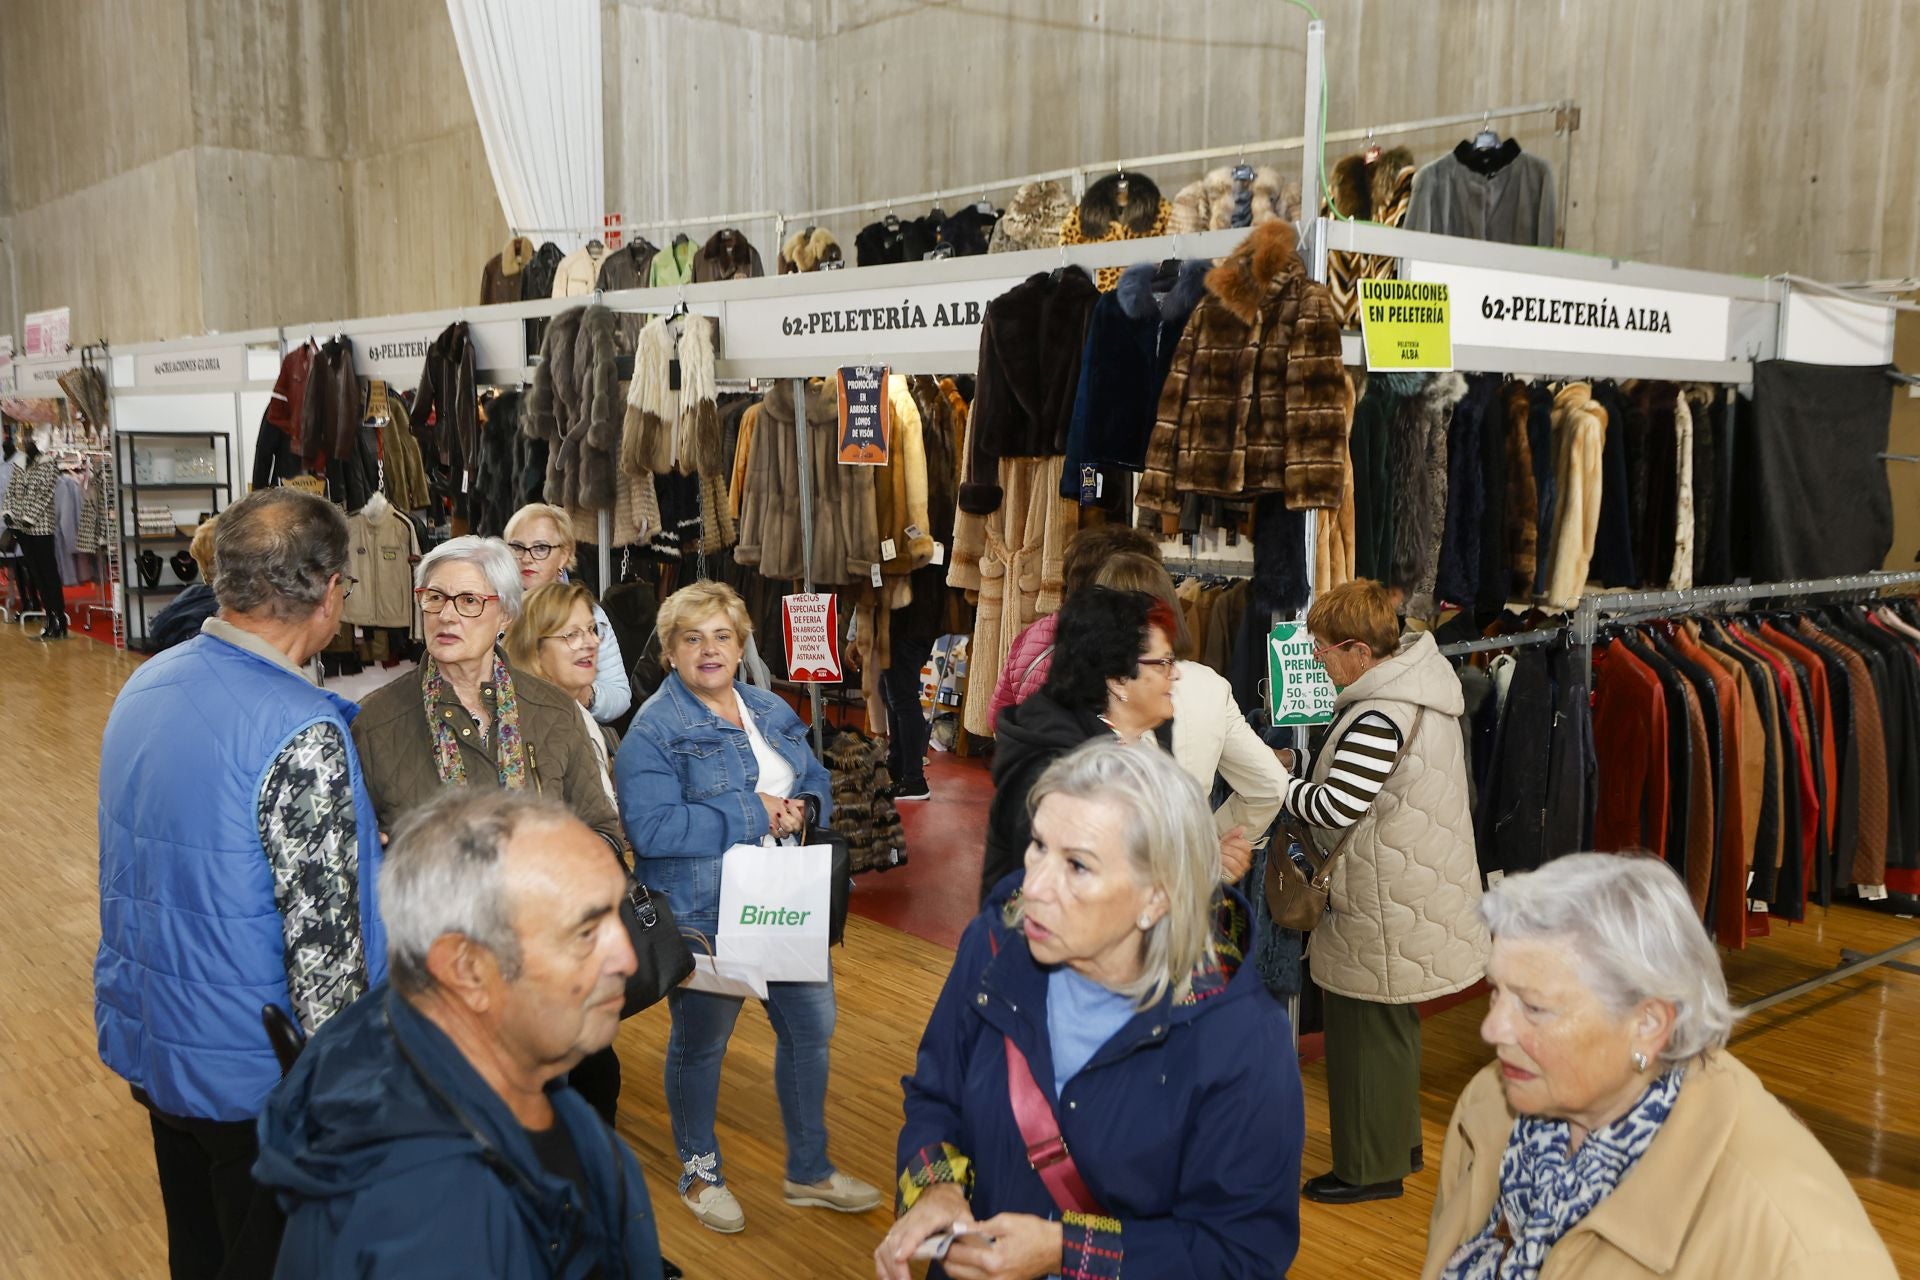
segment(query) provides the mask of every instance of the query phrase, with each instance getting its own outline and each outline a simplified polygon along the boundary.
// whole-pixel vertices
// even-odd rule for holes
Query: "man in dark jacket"
[[[267,1105],[260,1122],[259,1182],[276,1190],[288,1217],[277,1273],[280,1277],[462,1275],[498,1277],[660,1277],[656,1228],[639,1163],[564,1078],[582,1058],[609,1045],[618,1026],[625,981],[637,963],[618,913],[625,877],[602,840],[556,802],[520,792],[452,788],[400,825],[381,877],[392,980],[371,990],[312,1041]]]

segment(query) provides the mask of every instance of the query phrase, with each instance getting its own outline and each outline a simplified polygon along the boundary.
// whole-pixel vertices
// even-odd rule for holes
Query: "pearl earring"
[[[1118,692],[1119,700],[1124,703],[1129,700],[1128,694],[1123,690]]]
[[[1143,931],[1151,930],[1153,922],[1150,916],[1146,914],[1142,914],[1137,921],[1139,929]]]
[[[1631,1054],[1631,1061],[1636,1074],[1647,1070],[1649,1060],[1644,1053],[1636,1050]]]

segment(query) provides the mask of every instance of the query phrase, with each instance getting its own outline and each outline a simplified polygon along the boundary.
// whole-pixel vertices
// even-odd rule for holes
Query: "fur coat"
[[[1509,598],[1528,599],[1532,594],[1538,555],[1538,489],[1536,485],[1529,426],[1532,409],[1531,391],[1525,382],[1517,381],[1505,383],[1499,396],[1507,455],[1506,529],[1511,575],[1508,590]]]
[[[1017,189],[994,227],[988,251],[994,253],[1054,248],[1060,244],[1061,226],[1074,208],[1074,203],[1065,188],[1055,181],[1023,184]]]
[[[1172,281],[1157,282],[1158,265],[1146,262],[1127,269],[1115,291],[1101,296],[1092,311],[1067,443],[1067,465],[1061,477],[1062,496],[1078,500],[1082,465],[1118,466],[1137,471],[1143,467],[1162,387],[1189,317],[1206,293],[1205,278],[1212,264],[1201,258],[1181,264]]]
[[[1314,593],[1315,597],[1356,578],[1357,535],[1356,526],[1357,498],[1354,472],[1348,449],[1347,432],[1343,431],[1341,455],[1344,480],[1339,508],[1324,513],[1315,526]],[[1356,400],[1353,378],[1349,375],[1345,380],[1345,400],[1342,421],[1350,427]]]
[[[996,510],[1002,498],[998,464],[1005,457],[1060,456],[1066,451],[1087,326],[1098,295],[1090,276],[1075,266],[1058,273],[1040,272],[989,303],[982,327],[977,389],[972,407],[966,466],[958,496],[961,509],[984,515]]]
[[[588,306],[565,311],[551,319],[526,405],[527,434],[550,445],[545,491],[546,500],[565,508],[596,512],[614,507],[616,494],[616,464],[620,447],[619,383],[615,342],[616,316],[606,307]]]
[[[932,560],[934,542],[928,505],[928,467],[922,418],[905,376],[893,373],[887,379],[891,436],[887,465],[870,469],[875,489],[877,529],[881,540],[882,572],[889,580],[885,603],[897,609],[910,600],[905,577]],[[893,543],[894,554],[887,558],[885,543]]]
[[[1551,607],[1571,609],[1585,591],[1598,528],[1602,493],[1602,467],[1608,421],[1605,409],[1594,399],[1590,384],[1576,381],[1563,387],[1555,396],[1553,416],[1557,501],[1556,524],[1546,597]]]
[[[1242,189],[1233,181],[1231,166],[1215,169],[1180,190],[1173,198],[1167,230],[1167,234],[1189,234],[1251,226],[1278,219],[1298,221],[1300,196],[1297,184],[1285,182],[1276,169],[1263,166],[1255,169],[1252,181]]]
[[[1172,209],[1151,180],[1137,173],[1112,174],[1090,185],[1080,202],[1061,225],[1059,242],[1063,245],[1097,244],[1166,235]],[[1103,293],[1116,287],[1124,268],[1117,267],[1098,268],[1095,277],[1098,289]]]
[[[878,519],[875,502],[874,467],[840,467],[837,454],[839,413],[832,384],[818,379],[807,382],[806,411],[813,504],[813,580],[825,587],[865,584],[879,556]],[[799,491],[799,455],[791,380],[775,380],[758,410],[742,492],[736,563],[755,568],[768,579],[789,580],[805,577],[800,512],[794,497]]]
[[[1206,276],[1207,294],[1188,321],[1162,391],[1137,500],[1141,507],[1167,514],[1178,513],[1183,494],[1236,497],[1281,492],[1293,510],[1339,508],[1343,499],[1350,406],[1338,322],[1324,286],[1310,280],[1297,252],[1297,237],[1290,222],[1272,221],[1255,228],[1236,250]]]
[[[828,230],[818,227],[810,227],[797,232],[787,238],[778,257],[778,274],[806,273],[818,270],[825,263],[837,263],[843,261],[843,253],[838,242]]]
[[[732,228],[723,228],[712,235],[692,262],[694,283],[706,283],[764,276],[760,254],[739,230]]]
[[[1410,204],[1415,167],[1412,153],[1402,146],[1384,150],[1370,165],[1362,154],[1350,155],[1337,162],[1330,177],[1330,189],[1323,207],[1330,213],[1392,227],[1403,224]],[[1328,286],[1344,327],[1358,327],[1359,280],[1395,278],[1398,260],[1390,256],[1335,252],[1328,254]]]
[[[718,413],[712,319],[697,314],[673,318],[657,317],[642,330],[626,404],[621,456],[622,467],[636,475],[678,474],[699,476],[701,515],[701,550],[711,553],[733,544],[736,535],[728,493],[731,470]],[[680,386],[673,387],[673,365],[678,361]]]
[[[518,508],[517,473],[514,454],[520,437],[518,417],[523,393],[510,389],[481,405],[480,439],[471,508],[471,532],[483,536],[503,536],[506,522]]]
[[[941,221],[936,234],[936,247],[948,246],[956,257],[983,255],[988,252],[989,238],[995,229],[997,217],[991,210],[983,211],[978,205],[970,204]]]
[[[1391,584],[1407,594],[1407,616],[1428,621],[1436,615],[1435,587],[1447,505],[1449,431],[1453,410],[1468,389],[1464,376],[1451,372],[1433,375],[1422,390],[1402,403],[1391,448],[1398,516],[1396,522]]]

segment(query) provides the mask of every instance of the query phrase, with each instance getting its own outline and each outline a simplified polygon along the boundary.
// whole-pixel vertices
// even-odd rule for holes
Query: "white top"
[[[600,726],[586,706],[577,704],[585,722],[587,736],[594,749],[599,767],[599,777],[610,801],[618,808],[618,801],[612,778],[610,761],[605,738]]]
[[[798,778],[791,766],[774,750],[758,728],[745,702],[736,696],[736,703],[757,764],[759,777],[756,789],[759,793],[783,799],[790,798]]]

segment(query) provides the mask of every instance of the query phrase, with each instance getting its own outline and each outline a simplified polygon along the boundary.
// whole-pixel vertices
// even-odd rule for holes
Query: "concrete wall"
[[[105,334],[120,343],[205,330],[447,306],[475,300],[480,268],[507,236],[442,0],[9,0],[0,21],[0,227],[16,249],[15,282],[0,277],[0,308],[71,305],[76,342]],[[1274,0],[603,0],[607,203],[637,221],[764,207],[817,207],[1107,158],[1291,135],[1300,128],[1305,15]],[[1920,95],[1909,72],[1920,52],[1920,0],[1829,0],[1810,21],[1803,0],[1320,0],[1329,25],[1329,119],[1335,128],[1572,95],[1585,111],[1570,159],[1544,119],[1511,131],[1552,160],[1569,188],[1568,246],[1679,265],[1743,272],[1793,270],[1840,280],[1920,271]],[[1405,139],[1424,160],[1451,146],[1464,129]],[[1191,164],[1156,174],[1169,194],[1199,171]],[[745,227],[772,266],[771,228]],[[847,240],[860,218],[827,220]],[[1297,174],[1298,152],[1267,159]]]
[[[507,232],[443,0],[347,0],[349,63],[344,195],[352,287],[347,315],[374,315],[478,303],[481,268],[506,242]]]
[[[186,88],[188,25],[185,0],[14,0],[6,6],[0,44],[0,115],[4,115],[11,222],[21,312],[70,305],[73,342],[192,331],[200,322],[199,253],[194,212],[193,117]],[[11,314],[7,330],[20,335],[20,315]],[[14,294],[10,284],[4,303],[11,312]]]
[[[1334,130],[1572,96],[1585,114],[1574,143],[1568,246],[1671,264],[1735,272],[1799,271],[1838,279],[1907,274],[1920,264],[1920,98],[1910,72],[1920,51],[1920,0],[1832,0],[1812,15],[1802,0],[1554,0],[1320,0],[1328,26],[1329,121]],[[1131,154],[1182,150],[1298,134],[1302,117],[1305,14],[1275,0],[1010,0],[821,0],[817,203],[828,205]],[[1545,126],[1517,129],[1522,145],[1550,156],[1565,182],[1564,154]],[[1461,133],[1408,138],[1420,160],[1433,158]],[[1197,175],[1190,170],[1162,174],[1169,189]],[[1284,158],[1282,171],[1298,173],[1298,152]]]
[[[195,132],[194,174],[201,289],[201,328],[231,331],[345,314],[352,305],[340,158],[346,147],[347,68],[357,63],[347,37],[345,0],[188,0],[188,92]]]
[[[814,0],[605,0],[602,13],[607,199],[632,222],[753,210],[802,208],[817,188],[814,160],[821,125]],[[777,250],[770,221],[741,227],[760,250],[770,273]],[[655,243],[666,243],[659,229],[641,227]],[[701,241],[717,227],[695,230]]]

